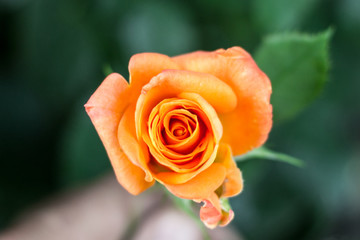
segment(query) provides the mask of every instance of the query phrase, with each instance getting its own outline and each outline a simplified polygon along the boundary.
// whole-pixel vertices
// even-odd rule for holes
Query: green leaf
[[[264,147],[260,147],[251,151],[246,154],[238,156],[235,157],[235,161],[239,162],[248,160],[256,158],[283,162],[290,164],[297,167],[301,167],[305,166],[303,161],[288,155],[270,150]]]
[[[273,90],[271,101],[273,108],[274,118],[275,122],[292,118],[308,106],[320,93],[328,77],[329,63],[328,49],[329,41],[333,33],[332,28],[321,33],[314,35],[295,33],[276,34],[270,36],[265,39],[255,54],[256,61],[260,68],[267,74],[271,81]]]

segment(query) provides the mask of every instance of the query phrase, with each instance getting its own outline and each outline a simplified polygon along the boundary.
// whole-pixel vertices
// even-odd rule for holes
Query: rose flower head
[[[250,55],[240,47],[234,47],[226,50],[222,49],[211,52],[200,51],[172,57],[156,53],[142,53],[132,56],[129,63],[130,80],[129,84],[120,74],[112,73],[107,77],[87,102],[85,107],[104,145],[119,183],[130,193],[136,195],[151,187],[156,181],[162,184],[175,196],[204,203],[200,211],[200,218],[208,228],[227,225],[234,216],[233,211],[223,203],[227,198],[239,194],[244,186],[242,176],[232,156],[243,154],[263,144],[267,138],[272,125],[272,107],[270,103],[271,84],[268,78],[258,67]]]

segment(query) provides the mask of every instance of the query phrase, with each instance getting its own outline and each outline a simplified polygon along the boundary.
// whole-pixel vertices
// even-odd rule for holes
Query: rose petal
[[[147,165],[149,161],[149,155],[147,147],[144,142],[140,142],[136,139],[134,114],[135,110],[135,103],[127,108],[120,122],[118,129],[118,137],[119,143],[124,152],[128,157],[132,163],[138,166],[143,169],[146,174],[145,180],[149,182],[153,181],[153,178],[149,170]]]
[[[200,124],[198,120],[200,120],[195,113],[202,111],[197,104],[187,99],[182,99],[172,98],[170,99],[165,99],[152,110],[148,121],[150,123],[151,130],[149,133],[151,140],[156,143],[153,145],[161,145],[170,150],[172,150],[177,153],[188,154],[197,146],[195,144],[199,142],[200,132],[205,132],[206,128],[202,126],[205,124]],[[173,135],[172,131],[177,128],[185,129],[186,128],[191,129],[188,122],[193,122],[193,126],[195,123],[195,129],[188,132],[187,137],[177,137]],[[175,109],[185,105],[187,109]],[[189,106],[194,112],[192,113],[188,110]],[[201,126],[205,129],[200,130]],[[172,122],[170,127],[170,121]],[[162,132],[164,129],[164,135]]]
[[[166,70],[152,79],[148,84],[143,87],[142,92],[138,100],[136,109],[135,118],[138,119],[136,129],[138,138],[140,138],[146,125],[142,121],[147,118],[154,107],[163,99],[174,97],[183,92],[190,92],[199,94],[203,98],[214,108],[216,112],[224,112],[232,110],[237,105],[236,96],[229,86],[212,75],[187,71],[171,70]]]
[[[143,133],[140,137],[148,144],[151,153],[159,163],[171,169],[163,169],[160,172],[155,169],[153,172],[154,177],[160,182],[168,184],[181,184],[186,182],[193,178],[198,174],[203,171],[211,165],[215,159],[219,141],[220,141],[222,133],[222,126],[220,121],[217,116],[216,112],[210,104],[205,101],[199,94],[182,92],[177,96],[180,98],[190,100],[197,104],[199,108],[205,115],[201,117],[207,126],[207,131],[204,138],[200,140],[205,144],[202,145],[201,150],[195,148],[194,153],[197,153],[204,151],[204,153],[201,157],[201,159],[196,159],[195,165],[191,162],[187,165],[182,165],[180,169],[177,163],[184,160],[189,161],[194,157],[193,153],[185,154],[184,155],[176,153],[171,150],[160,152],[159,149],[154,147],[154,138],[150,137],[146,128],[143,129]],[[141,122],[142,118],[137,121],[140,122],[139,127],[144,127]]]
[[[221,197],[231,197],[237,195],[242,191],[243,187],[243,180],[241,172],[237,167],[237,166],[233,159],[231,149],[229,145],[227,144],[220,144],[215,161],[217,163],[221,163],[226,169],[226,177],[223,186]]]
[[[137,103],[136,114],[135,118],[141,120],[137,122],[136,130],[139,138],[141,135],[141,127],[147,126],[140,121],[147,118],[152,110],[161,100],[173,97],[183,92],[190,92],[197,93],[205,99],[209,104],[213,106],[216,112],[225,112],[234,109],[237,103],[235,94],[234,93],[229,86],[212,75],[187,71],[171,70],[166,70],[155,77],[147,84],[143,88]]]
[[[128,85],[125,79],[120,75],[115,73],[108,76],[91,97],[85,106],[86,110],[98,133],[104,145],[112,165],[118,181],[126,190],[135,195],[140,193],[145,190],[153,184],[145,181],[145,172],[130,162],[130,161],[121,149],[117,139],[117,128],[124,110],[127,105],[127,93]]]
[[[201,200],[205,203],[204,204],[200,209],[200,218],[201,220],[208,228],[213,229],[219,225],[221,226],[225,226],[231,222],[231,221],[234,217],[234,213],[230,208],[228,212],[224,210],[221,206],[219,198],[215,193],[212,193],[207,199]]]
[[[132,56],[129,62],[130,84],[131,90],[134,100],[140,95],[141,88],[150,81],[151,78],[157,75],[166,69],[179,69],[179,66],[169,57],[165,55],[157,53],[140,53]]]
[[[209,104],[208,103],[205,98],[204,98],[200,95],[195,93],[183,92],[178,95],[181,98],[183,98],[194,101],[194,102],[198,103],[201,109],[205,114],[207,116],[203,116],[202,118],[209,129],[211,129],[214,135],[214,138],[215,142],[219,142],[222,136],[223,132],[223,127],[220,120],[219,119],[217,113],[213,107]]]
[[[272,125],[272,107],[270,103],[271,87],[270,81],[265,74],[261,71],[248,53],[244,49],[237,47],[226,50],[221,49],[214,52],[206,52],[200,51],[174,57],[173,60],[179,64],[182,69],[212,74],[228,84],[236,94],[238,103],[235,110],[231,112],[219,115],[224,127],[223,142],[231,145],[234,155],[239,155],[263,144],[267,138]]]
[[[163,184],[182,184],[187,182],[195,177],[209,167],[214,161],[218,147],[218,145],[215,145],[215,147],[211,147],[211,149],[206,149],[203,158],[207,160],[205,162],[202,166],[195,170],[191,172],[180,173],[172,171],[168,171],[168,169],[167,169],[163,171],[153,171],[153,175],[155,179],[156,179]]]
[[[227,212],[223,210],[222,211],[222,217],[220,221],[219,226],[223,227],[228,225],[233,219],[234,217],[234,213],[232,209],[230,209],[229,212]]]
[[[110,110],[121,115],[125,108],[128,104],[127,98],[129,94],[129,86],[127,82],[120,74],[116,73],[111,73],[113,74],[108,75],[105,79],[93,94],[85,105],[86,111],[88,111],[94,108],[101,108]]]
[[[197,146],[191,153],[184,155],[179,154],[169,149],[162,149],[162,152],[157,151],[154,147],[150,148],[150,151],[155,159],[157,165],[161,165],[165,167],[166,170],[160,171],[154,171],[154,173],[161,182],[172,183],[175,181],[181,181],[179,183],[183,183],[187,181],[208,167],[212,164],[215,158],[216,154],[214,153],[218,146],[211,141],[209,142],[210,137],[206,136],[200,143],[203,146]],[[174,174],[186,174],[181,177],[176,177],[173,181],[171,175]],[[166,175],[165,173],[171,173],[170,175]]]
[[[201,200],[205,203],[204,204],[200,209],[200,218],[201,220],[208,228],[213,229],[218,225],[222,218],[220,201],[219,200],[218,196],[213,192],[208,198]]]
[[[177,196],[181,198],[190,199],[205,199],[209,197],[223,182],[225,178],[226,170],[222,164],[214,163],[209,167],[200,173],[195,177],[187,182],[183,184],[165,184],[165,187],[172,193]]]

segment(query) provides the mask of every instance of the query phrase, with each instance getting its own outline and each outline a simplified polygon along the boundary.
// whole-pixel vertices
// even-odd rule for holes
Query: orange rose
[[[200,51],[171,58],[162,54],[152,53],[135,54],[129,62],[130,84],[120,75],[116,73],[110,74],[91,97],[85,107],[107,151],[119,183],[132,194],[138,194],[153,185],[155,180],[164,185],[170,192],[179,197],[205,202],[200,211],[200,218],[210,228],[230,222],[234,215],[232,211],[222,205],[220,200],[239,194],[243,186],[242,175],[231,156],[243,154],[263,144],[267,137],[272,125],[272,107],[270,103],[271,87],[269,79],[257,66],[250,55],[240,47],[234,47],[227,50],[220,49],[213,52]]]

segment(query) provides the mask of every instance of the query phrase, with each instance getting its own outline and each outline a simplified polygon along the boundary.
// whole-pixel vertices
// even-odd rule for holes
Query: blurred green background
[[[253,54],[264,37],[272,33],[291,31],[315,33],[332,26],[336,30],[330,45],[331,65],[330,78],[319,98],[297,117],[274,125],[267,147],[298,157],[306,162],[306,168],[300,169],[286,164],[261,160],[253,160],[239,164],[245,179],[245,189],[241,195],[231,200],[236,215],[233,225],[247,239],[360,239],[360,6],[360,0],[301,0],[297,1],[279,0],[221,0],[127,1],[117,0],[0,0],[0,152],[0,229],[6,227],[16,215],[34,203],[63,188],[83,183],[111,169],[107,156],[95,131],[83,108],[84,104],[104,78],[104,68],[109,67],[127,77],[127,63],[132,54],[145,51],[160,52],[171,56],[200,49],[211,50],[239,45]]]

